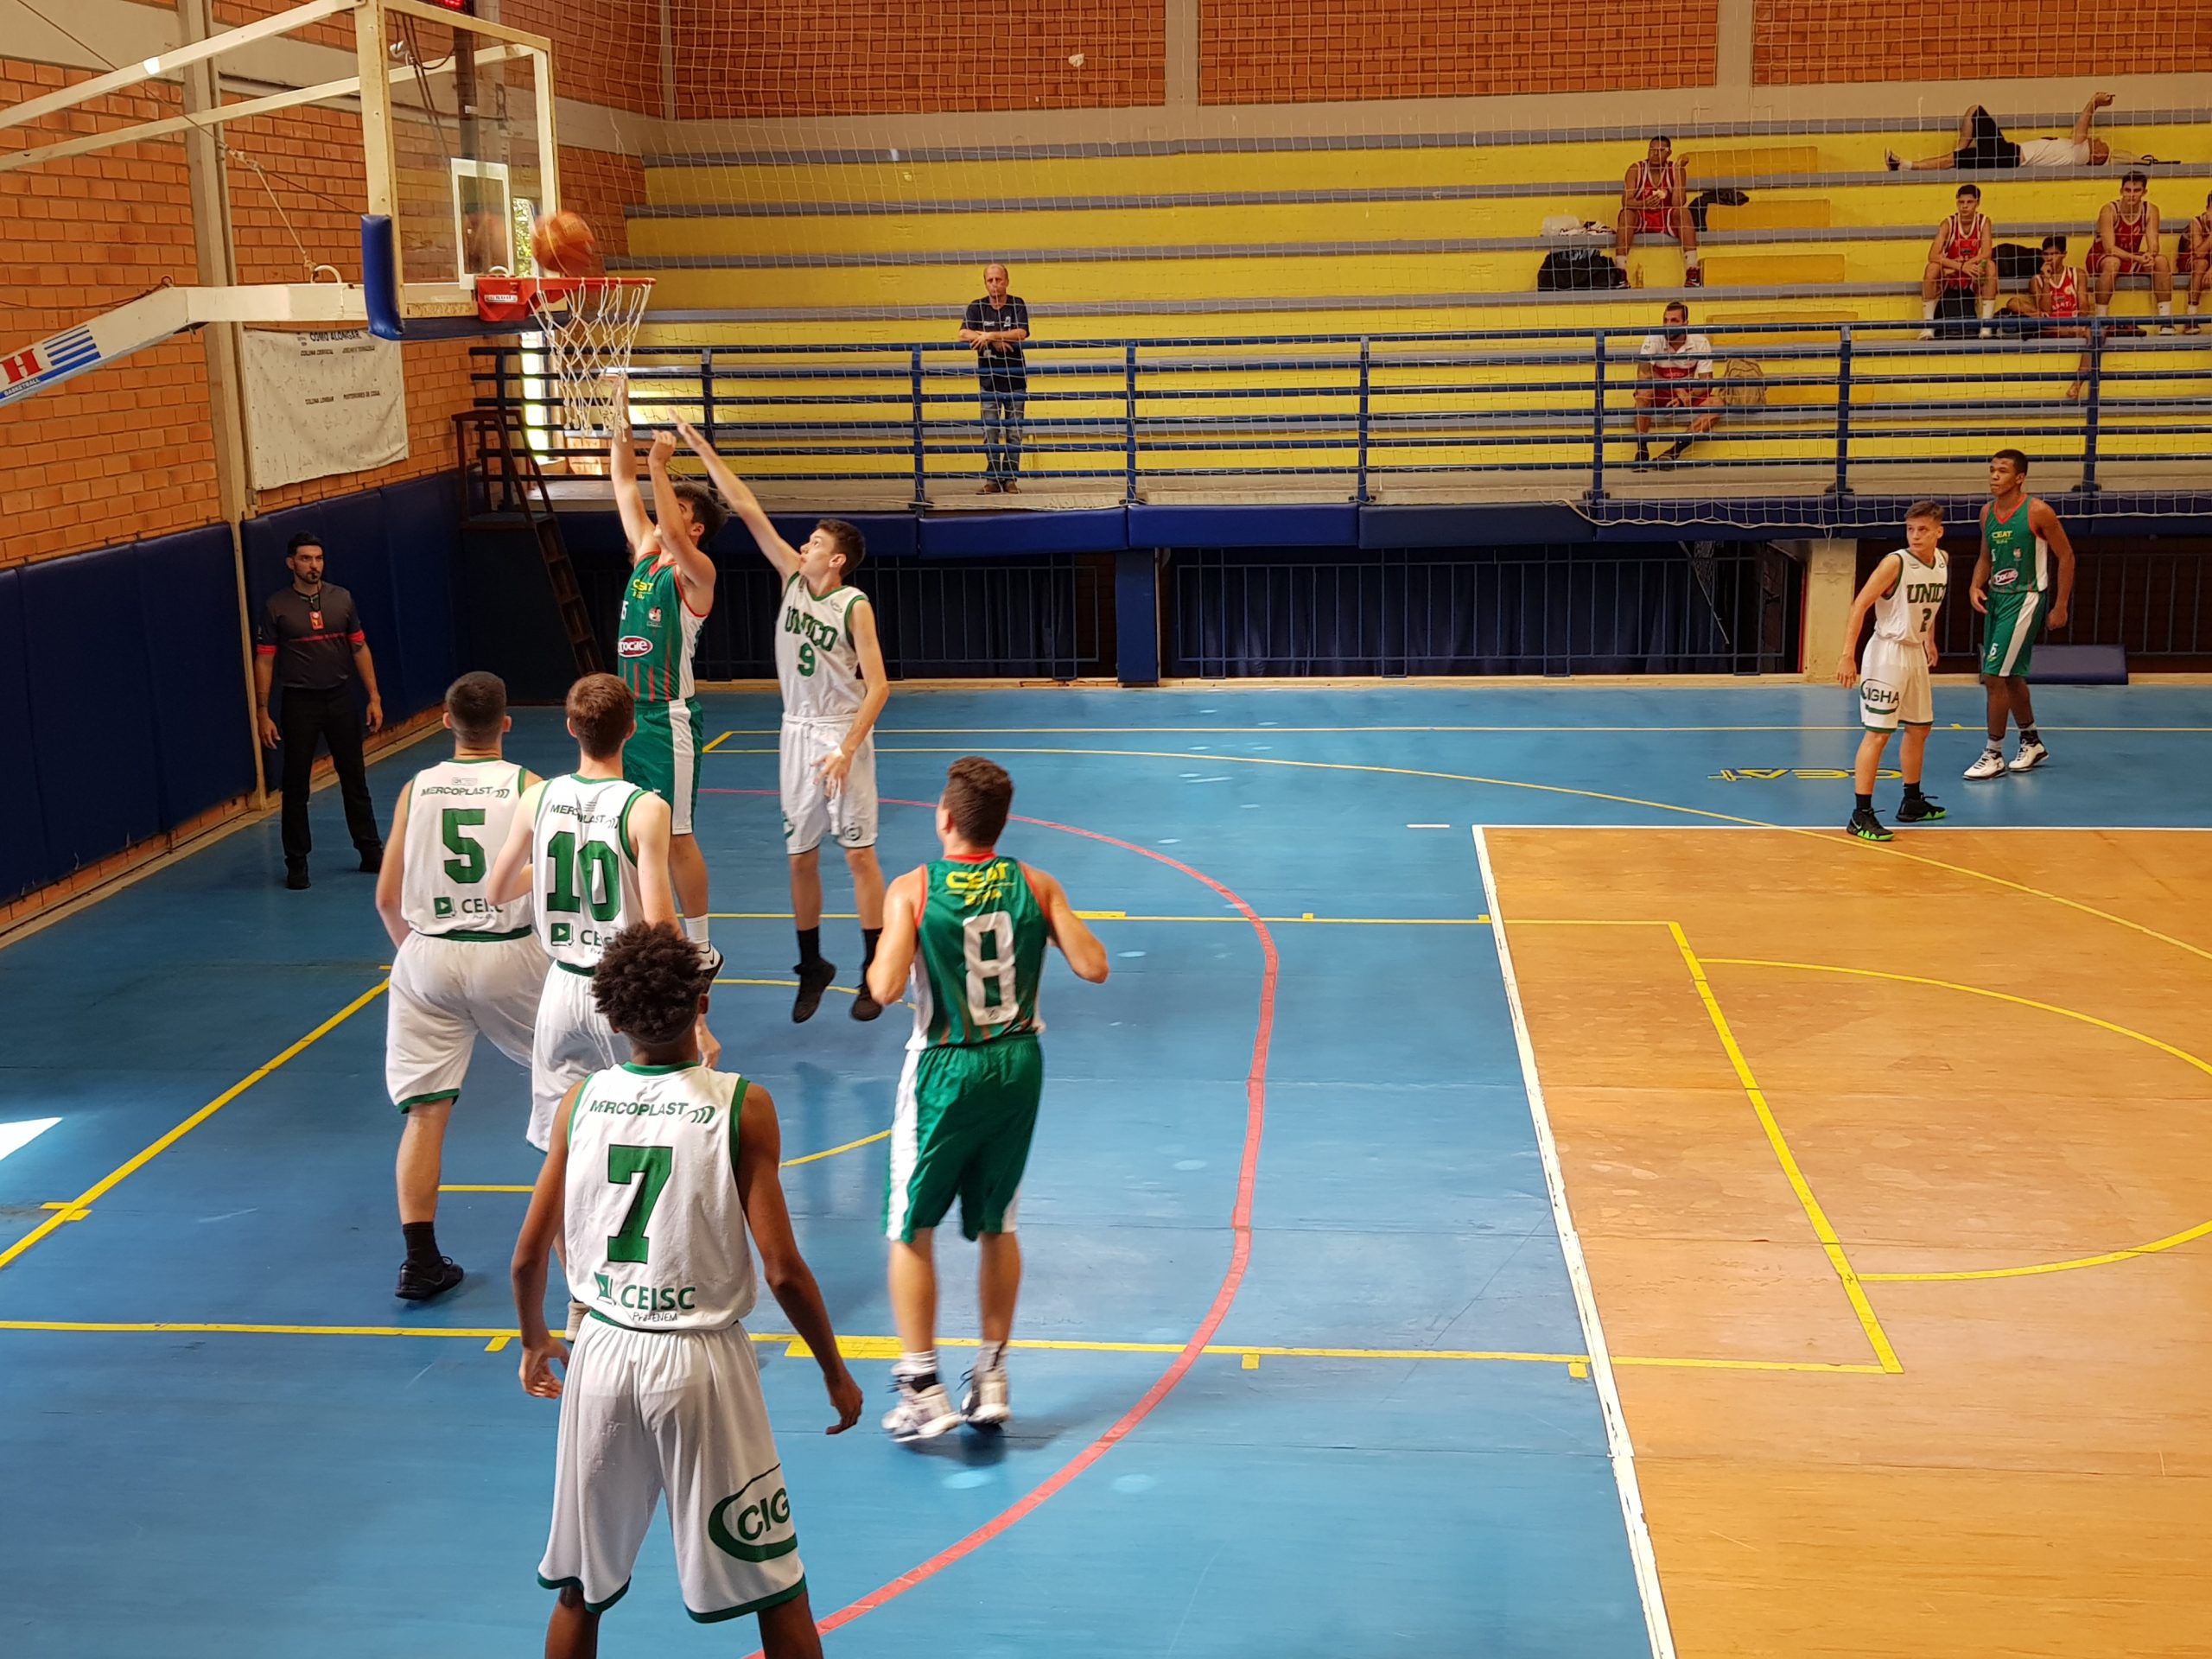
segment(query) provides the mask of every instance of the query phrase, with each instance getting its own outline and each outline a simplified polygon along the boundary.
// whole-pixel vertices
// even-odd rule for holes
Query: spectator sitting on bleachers
[[[1721,420],[1722,409],[1715,386],[1712,347],[1707,337],[1688,329],[1688,307],[1678,299],[1664,307],[1662,331],[1647,335],[1641,345],[1637,372],[1635,430],[1637,436],[1634,466],[1640,469],[1653,465],[1648,446],[1654,410],[1676,408],[1697,410],[1687,435],[1660,453],[1659,461],[1679,461],[1693,441],[1713,431]]]
[[[2212,193],[2208,193],[2205,210],[2186,224],[2182,233],[2179,264],[2190,273],[2186,302],[2186,319],[2180,332],[2194,335],[2202,330],[2196,317],[2200,301],[2208,286],[2212,286]]]
[[[1617,230],[1616,261],[1624,270],[1636,235],[1674,235],[1682,245],[1685,264],[1684,286],[1698,287],[1703,281],[1696,230],[1688,203],[1684,167],[1671,159],[1672,140],[1663,136],[1649,139],[1646,159],[1629,168],[1624,175]]]
[[[2090,128],[2096,112],[2114,102],[2114,94],[2099,92],[2082,109],[2070,134],[2063,137],[2039,137],[2019,143],[2008,140],[1993,116],[1980,105],[1971,106],[1961,118],[1956,147],[1936,156],[1904,162],[1893,152],[1885,152],[1885,163],[1890,170],[1921,170],[2069,167],[2156,162],[2156,157],[2115,152],[2105,140],[2092,137]]]
[[[1946,290],[1968,290],[1977,296],[1981,337],[1989,338],[1998,290],[1998,273],[1993,255],[1993,232],[1988,217],[1980,213],[1981,193],[1976,185],[1961,185],[1955,196],[1956,211],[1938,226],[1930,247],[1921,287],[1924,326],[1918,338],[1924,340],[1936,338],[1934,325],[1940,296]]]
[[[2032,277],[2028,296],[2014,298],[2005,306],[2006,315],[2032,319],[2031,331],[2045,338],[2085,339],[2088,330],[2081,321],[2081,287],[2078,272],[2065,262],[2069,242],[2063,234],[2046,235],[2041,243],[2042,264]],[[2064,394],[2069,402],[2081,402],[2085,396],[2090,360],[2085,352],[2078,362],[2075,378]]]
[[[2148,276],[2152,281],[2158,319],[2146,332],[2155,335],[2171,314],[2173,265],[2162,251],[2159,209],[2147,200],[2147,177],[2139,171],[2124,175],[2120,198],[2100,209],[2094,237],[2085,267],[2095,278],[2094,315],[2106,316],[2117,283],[2122,276]]]

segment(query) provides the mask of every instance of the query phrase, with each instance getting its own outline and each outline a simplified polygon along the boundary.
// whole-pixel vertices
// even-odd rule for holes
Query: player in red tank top
[[[2205,211],[2190,221],[2183,234],[2183,262],[2190,275],[2186,303],[2187,317],[2181,332],[2195,334],[2202,331],[2196,318],[2200,300],[2208,287],[2212,287],[2212,193],[2208,193]]]
[[[2040,320],[2037,332],[2046,337],[2084,339],[2088,332],[2079,321],[2081,311],[2079,273],[2067,264],[2068,238],[2062,235],[2047,235],[2041,243],[2042,264],[2032,280],[2024,314]],[[2075,378],[2065,394],[2069,402],[2081,402],[2085,396],[2089,366],[2089,358],[2085,352],[2076,364]],[[2022,302],[2016,301],[2007,310],[2020,308]]]
[[[1993,233],[1989,219],[1980,213],[1981,193],[1977,186],[1965,185],[1955,194],[1956,211],[1937,227],[1924,269],[1921,292],[1924,324],[1920,339],[1934,339],[1933,323],[1940,296],[1946,289],[1968,289],[1976,295],[1983,338],[1990,338],[1998,288],[1998,275],[1993,251]]]
[[[1637,235],[1674,235],[1683,247],[1685,265],[1684,286],[1702,286],[1703,279],[1695,226],[1688,207],[1685,168],[1671,160],[1671,139],[1656,136],[1649,143],[1646,160],[1629,167],[1624,177],[1620,211],[1617,218],[1616,262],[1625,270],[1630,250]]]
[[[2140,172],[2130,172],[2123,177],[2120,197],[2101,209],[2087,268],[2095,277],[2095,315],[2106,316],[2119,280],[2125,276],[2149,276],[2152,283],[2158,319],[2146,332],[2158,334],[2171,313],[2173,265],[2162,251],[2159,210],[2147,200],[2147,176]]]

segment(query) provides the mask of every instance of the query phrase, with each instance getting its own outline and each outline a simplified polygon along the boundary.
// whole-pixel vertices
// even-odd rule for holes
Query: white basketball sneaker
[[[1011,1419],[1008,1382],[1006,1370],[1002,1366],[987,1370],[969,1372],[961,1409],[962,1417],[969,1426],[981,1429],[995,1430],[1001,1429]]]
[[[2048,749],[2038,741],[2024,741],[2009,765],[2009,770],[2016,773],[2036,769],[2048,760]]]
[[[942,1384],[933,1379],[925,1387],[915,1389],[906,1378],[893,1378],[897,1403],[882,1420],[882,1427],[899,1444],[936,1438],[950,1431],[962,1421]]]
[[[2000,751],[1994,748],[1986,748],[1974,762],[1965,770],[1963,777],[1970,780],[1981,780],[2004,776],[2007,771],[2007,765]]]

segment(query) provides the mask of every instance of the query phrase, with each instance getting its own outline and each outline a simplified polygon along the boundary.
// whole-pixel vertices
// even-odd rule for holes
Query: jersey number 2
[[[1014,927],[1010,917],[1002,911],[967,917],[963,923],[966,1000],[969,1014],[978,1027],[1007,1023],[1016,1018],[1019,1012]],[[993,944],[988,958],[983,953],[983,941],[988,935]]]
[[[641,1147],[617,1144],[608,1147],[608,1181],[614,1185],[629,1186],[641,1173],[644,1179],[620,1230],[607,1238],[607,1257],[612,1263],[642,1264],[648,1261],[650,1246],[647,1230],[653,1211],[671,1176],[672,1149],[664,1146]]]

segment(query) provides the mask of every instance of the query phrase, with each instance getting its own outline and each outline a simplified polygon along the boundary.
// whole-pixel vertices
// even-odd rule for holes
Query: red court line
[[[1004,1510],[929,1559],[817,1622],[825,1634],[864,1616],[958,1561],[1018,1524],[1086,1471],[1147,1417],[1179,1383],[1214,1338],[1237,1294],[1249,1261],[1251,1211],[1266,1111],[1266,1076],[1280,962],[1270,931],[1250,905],[1223,882],[1174,858],[1113,836],[1052,821],[1015,815],[1014,821],[1053,830],[1127,850],[1167,866],[1213,890],[1245,918],[1257,935],[1264,959],[1258,1017],[1246,1087],[1247,1120],[1231,1224],[1234,1236],[1230,1260],[1209,1310],[1192,1336],[1155,1382],[1126,1413],[1073,1458]],[[774,790],[709,789],[700,792],[774,796]],[[934,808],[936,803],[885,798],[887,804]]]

